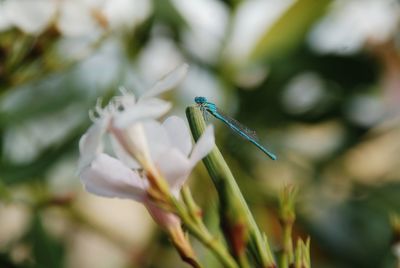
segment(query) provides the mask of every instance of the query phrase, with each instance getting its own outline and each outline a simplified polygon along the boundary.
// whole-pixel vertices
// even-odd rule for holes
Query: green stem
[[[187,207],[189,214],[194,221],[195,221],[198,226],[203,226],[205,227],[202,221],[202,212],[200,208],[196,203],[194,200],[190,190],[188,186],[184,185],[182,188],[181,193],[182,199],[185,204]]]
[[[238,257],[238,261],[240,265],[241,268],[250,268],[251,266],[249,261],[245,253],[246,252],[242,252],[244,253],[239,256]]]
[[[308,237],[305,243],[300,239],[297,240],[297,243],[294,255],[293,267],[296,268],[311,268],[310,251],[310,240]]]
[[[283,249],[280,258],[280,267],[284,268],[288,268],[289,266],[293,264],[294,260],[293,243],[292,238],[292,231],[296,216],[295,213],[295,204],[297,193],[297,188],[290,186],[285,186],[281,194],[279,199],[280,211],[280,220],[282,224],[283,230]]]
[[[283,227],[283,251],[281,257],[281,263],[280,268],[288,268],[290,263],[292,263],[294,259],[293,252],[292,232],[292,224],[288,223],[285,223]]]
[[[177,213],[184,224],[189,231],[201,242],[215,254],[215,255],[226,268],[239,268],[239,267],[221,242],[221,241],[211,235],[205,227],[203,223],[199,225],[197,220],[194,220],[191,215],[187,210],[180,202],[173,198],[173,202],[177,211]]]
[[[181,191],[182,198],[184,202],[188,208],[190,214],[193,220],[195,220],[199,226],[199,227],[204,228],[206,228],[203,222],[202,221],[201,211],[199,207],[195,202],[191,194],[191,192],[188,186],[183,186],[182,190]],[[245,254],[238,256],[238,261],[241,268],[249,268],[251,267],[249,262]]]
[[[260,231],[230,170],[218,148],[216,146],[211,153],[203,159],[205,165],[217,189],[220,200],[220,210],[222,227],[225,233],[225,236],[230,243],[231,249],[238,260],[243,258],[243,254],[245,254],[245,247],[247,243],[256,260],[260,267],[275,267],[273,256],[267,241],[263,237]],[[196,106],[187,108],[186,113],[192,133],[193,137],[197,141],[205,130],[206,124],[200,110]]]

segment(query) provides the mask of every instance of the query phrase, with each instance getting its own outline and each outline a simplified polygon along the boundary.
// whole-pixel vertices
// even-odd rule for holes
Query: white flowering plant
[[[93,124],[82,137],[79,144],[80,154],[78,173],[85,188],[88,192],[105,197],[131,199],[142,203],[148,210],[155,221],[167,231],[183,259],[195,267],[200,267],[193,251],[181,228],[182,207],[178,205],[179,193],[195,165],[214,148],[214,138],[213,129],[210,125],[197,143],[193,146],[189,130],[183,119],[175,116],[167,117],[162,123],[157,120],[171,108],[171,104],[156,97],[165,91],[174,88],[183,78],[187,70],[187,65],[182,65],[157,83],[137,100],[134,95],[122,90],[122,96],[115,97],[103,108],[99,102],[94,110],[90,114]],[[114,156],[104,153],[102,141],[106,138],[110,139]],[[220,257],[225,260],[225,256]]]
[[[197,238],[212,251],[225,267],[248,267],[252,262],[263,267],[275,267],[275,262],[265,235],[261,234],[241,194],[229,169],[215,145],[214,131],[212,125],[206,126],[198,107],[188,107],[187,114],[192,132],[197,141],[193,146],[189,129],[184,120],[176,116],[170,116],[161,122],[160,118],[164,116],[171,107],[170,103],[159,98],[160,94],[177,86],[185,76],[188,67],[185,63],[167,75],[137,99],[125,89],[121,89],[122,95],[113,98],[103,108],[100,100],[89,114],[93,123],[79,141],[80,156],[78,167],[79,176],[86,190],[93,194],[105,197],[129,199],[142,203],[158,225],[166,231],[183,260],[193,267],[202,267],[182,226]],[[228,246],[209,232],[202,220],[201,211],[192,198],[189,188],[185,185],[191,172],[202,158],[218,190],[221,204],[221,224]],[[296,261],[308,268],[309,262],[303,260],[303,256],[308,256],[308,245],[301,242],[297,249],[302,257]],[[282,255],[283,264],[295,262],[289,234],[287,253]],[[104,147],[105,139],[109,139],[112,152],[106,153]],[[293,195],[288,195],[283,199],[282,204],[293,203]],[[250,261],[247,250],[252,252],[254,258]],[[292,204],[288,213],[294,214]],[[291,230],[291,224],[287,230]]]

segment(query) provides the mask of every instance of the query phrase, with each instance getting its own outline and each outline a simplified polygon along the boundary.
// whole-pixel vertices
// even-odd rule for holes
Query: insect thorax
[[[202,104],[207,103],[207,99],[204,97],[199,96],[195,97],[194,101],[198,104]]]

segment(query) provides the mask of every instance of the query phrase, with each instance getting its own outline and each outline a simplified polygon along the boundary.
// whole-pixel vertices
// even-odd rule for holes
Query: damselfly
[[[218,109],[216,105],[210,102],[204,97],[195,97],[195,101],[199,106],[202,112],[207,112],[224,123],[232,129],[232,130],[252,143],[271,158],[271,159],[276,160],[277,158],[273,153],[269,151],[259,143],[259,140],[255,132],[249,129],[240,123],[236,120],[226,115]]]

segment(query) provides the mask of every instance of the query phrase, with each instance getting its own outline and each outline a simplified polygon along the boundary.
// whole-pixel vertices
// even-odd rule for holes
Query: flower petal
[[[182,65],[178,67],[174,70],[169,73],[160,80],[151,88],[147,91],[140,97],[139,101],[142,100],[150,98],[158,95],[164,92],[174,88],[181,82],[186,75],[188,70],[188,64],[182,64]]]
[[[90,164],[96,156],[98,154],[103,151],[102,144],[102,137],[106,130],[107,126],[109,122],[109,119],[105,117],[97,120],[87,131],[81,138],[79,142],[79,147],[80,155],[78,167],[79,172],[83,168]]]
[[[190,161],[193,166],[199,161],[207,155],[214,148],[215,144],[214,130],[212,125],[209,125],[206,129],[205,131],[195,145],[190,156]]]
[[[168,182],[171,188],[173,194],[178,197],[181,188],[187,179],[193,166],[189,160],[189,159],[184,156],[178,149],[173,148],[165,152],[158,157],[155,162],[157,167]]]
[[[153,218],[158,225],[166,229],[172,229],[178,227],[182,226],[181,225],[180,219],[174,214],[170,212],[168,212],[162,209],[152,201],[147,198],[143,202],[146,207]]]
[[[190,134],[188,127],[185,123],[184,120],[179,117],[175,116],[171,116],[166,119],[163,123],[163,125],[167,132],[169,138],[171,142],[172,146],[177,148],[186,156],[188,156],[192,148],[192,142]]]
[[[6,8],[5,9],[6,5],[5,6],[4,2],[0,2],[0,31],[4,31],[9,29],[13,25],[9,17],[8,19]]]
[[[127,152],[114,136],[111,135],[110,137],[111,141],[111,145],[115,154],[119,160],[120,160],[128,167],[132,169],[136,169],[140,168],[140,166],[138,162]]]
[[[84,1],[72,0],[62,1],[60,11],[60,13],[57,25],[60,31],[63,35],[72,37],[88,35],[94,32],[99,29],[99,28],[93,16],[93,10],[94,8]]]
[[[56,12],[57,5],[57,1],[41,0],[32,1],[28,0],[13,0],[11,1],[6,1],[4,6],[6,14],[9,20],[17,26],[21,30],[29,34],[38,34],[45,30],[54,16]]]
[[[103,12],[109,23],[111,29],[114,30],[126,29],[127,30],[131,29],[149,16],[151,12],[152,6],[151,2],[147,0],[115,0],[104,2],[104,7]]]
[[[165,129],[158,121],[152,120],[151,121],[147,121],[143,123],[143,125],[148,146],[150,153],[151,159],[155,160],[156,159],[167,150],[171,147],[170,141],[167,133]]]
[[[147,187],[145,181],[141,179],[139,175],[124,165],[119,160],[102,153],[97,156],[91,164],[91,165],[82,170],[80,177],[83,184],[88,192],[101,196],[115,198],[119,198],[132,199],[140,202],[145,196]]]
[[[119,128],[126,128],[140,120],[147,119],[155,119],[160,117],[166,113],[171,107],[170,103],[160,99],[152,98],[153,99],[148,99],[144,101],[136,103],[136,104],[126,108],[126,110],[120,113],[116,116],[114,121],[114,125]]]
[[[145,162],[151,161],[151,156],[149,148],[148,143],[144,129],[143,124],[137,123],[125,129],[121,129],[113,127],[111,129],[112,134],[117,140],[119,144],[123,147],[126,152],[133,156],[133,157],[141,166],[149,164]]]

